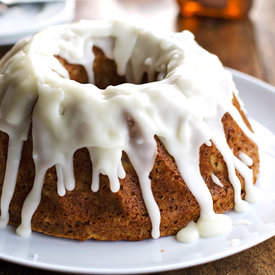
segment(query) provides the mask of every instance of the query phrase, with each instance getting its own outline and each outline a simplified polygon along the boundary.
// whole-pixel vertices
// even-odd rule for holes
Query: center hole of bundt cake
[[[131,81],[127,81],[126,76],[119,75],[117,72],[117,66],[114,60],[107,58],[104,53],[103,50],[96,46],[93,46],[92,50],[94,55],[94,61],[92,67],[94,78],[94,85],[101,89],[105,89],[112,84],[114,86],[125,83],[131,83]],[[55,56],[59,61],[65,68],[68,72],[70,79],[76,81],[80,83],[85,84],[89,83],[89,79],[88,74],[86,70],[83,65],[77,64],[71,64],[65,59],[60,56]],[[148,73],[144,72],[141,79],[140,83],[133,83],[136,84],[141,84],[148,83]],[[156,81],[159,77],[156,71],[153,81]]]

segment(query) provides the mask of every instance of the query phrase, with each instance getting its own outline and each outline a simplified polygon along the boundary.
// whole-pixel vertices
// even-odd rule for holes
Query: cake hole
[[[155,169],[156,173],[161,173],[161,169],[159,168],[157,168]]]
[[[106,57],[102,49],[96,46],[93,46],[92,51],[94,55],[94,60],[92,65],[91,72],[87,72],[84,66],[80,64],[74,64],[70,63],[64,58],[58,55],[55,56],[61,64],[67,71],[71,80],[74,80],[80,83],[85,84],[89,83],[93,84],[100,89],[105,89],[110,85],[114,86],[125,83],[142,84],[157,81],[163,79],[166,75],[166,66],[163,64],[161,72],[157,72],[153,73],[153,77],[152,81],[149,81],[148,73],[144,71],[141,75],[140,83],[133,83],[133,81],[128,81],[124,75],[119,75],[117,72],[117,66],[114,60],[110,59]],[[127,78],[133,78],[130,64],[127,68],[126,75],[131,76]],[[89,82],[89,74],[93,74],[93,83]],[[144,61],[145,65],[147,63]],[[65,76],[60,75],[61,77]]]
[[[219,161],[219,160],[213,153],[210,157],[210,161],[212,168],[213,166],[214,172],[222,171],[221,170],[223,169],[223,165],[221,161]]]
[[[162,160],[156,160],[156,164],[159,166],[163,165],[162,164]]]
[[[55,56],[61,64],[67,71],[71,80],[74,80],[78,82],[83,84],[88,83],[88,75],[84,67],[84,66],[77,64],[72,64],[68,62],[63,58],[62,57],[57,55],[58,56]]]
[[[95,56],[93,65],[94,81],[95,86],[96,86],[101,89],[105,89],[109,86],[111,85],[115,86],[127,82],[125,76],[121,76],[117,74],[117,68],[116,63],[112,60],[106,57],[103,51],[99,48],[94,46],[92,50],[93,50],[94,56]]]

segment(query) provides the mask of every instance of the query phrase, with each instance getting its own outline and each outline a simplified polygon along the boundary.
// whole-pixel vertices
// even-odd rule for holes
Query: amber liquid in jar
[[[183,16],[188,17],[195,15],[211,17],[230,19],[237,19],[245,17],[250,9],[252,5],[252,0],[177,0],[180,7],[180,11]]]

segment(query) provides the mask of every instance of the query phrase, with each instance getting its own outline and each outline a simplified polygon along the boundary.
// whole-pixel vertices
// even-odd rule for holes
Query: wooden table
[[[173,0],[142,0],[138,1],[92,0],[77,1],[75,21],[83,18],[88,19],[107,19],[119,15],[120,17],[129,18],[163,29],[179,31],[186,29],[191,30],[195,35],[198,42],[206,49],[218,55],[224,65],[249,74],[275,85],[275,0],[255,0],[253,8],[250,13],[249,18],[242,20],[234,21],[218,20],[206,18],[190,18],[186,19],[179,16],[177,6]],[[197,274],[275,274],[275,237],[245,251],[221,260],[202,265],[181,270],[161,273],[164,275]],[[13,264],[2,261],[0,261],[0,275],[17,274],[55,274],[48,271],[42,271]],[[8,46],[0,47],[0,57],[11,48]]]

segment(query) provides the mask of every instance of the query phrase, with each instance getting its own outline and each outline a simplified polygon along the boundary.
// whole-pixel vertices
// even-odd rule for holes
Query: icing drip
[[[20,235],[24,237],[28,237],[31,233],[31,221],[32,217],[40,202],[42,189],[43,187],[44,177],[47,169],[42,167],[36,166],[36,172],[33,187],[31,191],[28,195],[24,202],[24,203],[21,216],[22,220],[20,226],[18,227],[16,231],[18,235]]]
[[[231,219],[227,216],[223,214],[218,214],[220,215],[216,215],[211,219],[202,219],[204,218],[200,217],[197,223],[197,227],[201,237],[212,237],[222,233],[226,231],[231,229],[232,225]]]
[[[215,145],[222,155],[227,167],[230,180],[234,188],[236,210],[241,211],[247,209],[247,203],[241,199],[241,184],[235,172],[236,168],[245,180],[246,192],[246,199],[250,201],[254,199],[253,177],[248,156],[240,155],[239,159],[234,156],[226,141],[221,120],[225,113],[229,113],[248,137],[255,142],[255,137],[245,124],[237,109],[232,104],[233,92],[238,95],[230,73],[224,70],[217,57],[207,52],[197,45],[192,34],[186,31],[178,34],[158,34],[118,22],[83,21],[73,24],[48,28],[17,44],[6,57],[0,61],[0,129],[10,135],[6,173],[1,200],[1,222],[4,227],[8,221],[8,209],[14,190],[23,141],[27,138],[30,123],[32,120],[33,152],[36,173],[33,187],[23,204],[21,225],[17,228],[17,233],[27,237],[31,231],[31,219],[39,204],[45,175],[48,168],[55,166],[57,173],[57,188],[59,196],[64,196],[67,190],[73,190],[75,186],[73,171],[73,156],[75,151],[84,147],[88,148],[93,167],[91,188],[95,193],[100,187],[100,174],[109,177],[111,192],[118,192],[120,188],[120,180],[126,176],[121,162],[122,152],[127,154],[137,174],[145,205],[152,223],[152,238],[160,237],[160,211],[154,198],[149,177],[157,152],[155,136],[162,142],[168,152],[174,158],[180,173],[186,184],[200,205],[201,213],[197,223],[192,222],[178,233],[178,238],[184,241],[189,241],[222,233],[232,225],[228,217],[214,213],[212,197],[200,173],[199,161],[199,151],[202,144],[209,146]],[[117,73],[126,77],[127,83],[115,86],[109,86],[104,90],[98,89],[94,84],[94,75],[91,69],[94,61],[93,46],[98,46],[108,58],[114,60],[117,66]],[[69,79],[68,73],[54,56],[60,56],[72,64],[80,64],[86,69],[90,83],[83,85]],[[150,83],[135,85],[140,83],[145,72]],[[212,180],[222,188],[220,181],[212,173]]]
[[[3,186],[1,198],[1,211],[0,224],[0,228],[4,227],[8,224],[9,218],[9,207],[15,188],[17,176],[17,172],[19,167],[21,157],[21,153],[23,145],[23,141],[21,140],[17,140],[16,137],[10,136],[9,140],[8,151],[8,156],[6,166],[5,176]]]
[[[63,176],[62,167],[61,169],[60,165],[56,165],[57,181],[57,187],[58,195],[60,196],[64,196],[66,194],[66,190]]]
[[[223,185],[218,178],[219,177],[217,177],[213,174],[211,174],[212,181],[216,184],[221,187],[223,187]]]
[[[69,162],[62,165],[58,164],[56,165],[57,179],[58,179],[57,184],[58,193],[60,196],[64,196],[66,194],[66,190],[71,191],[74,189],[75,185],[73,170],[73,160],[72,162],[73,157],[71,156],[67,161]]]
[[[199,233],[196,226],[196,222],[195,224],[192,220],[188,225],[179,231],[176,235],[177,240],[180,240],[178,241],[188,243],[193,242],[199,239]]]
[[[136,142],[134,141],[129,144],[126,152],[136,172],[139,179],[140,186],[142,193],[145,205],[147,209],[152,225],[152,231],[151,233],[152,237],[156,239],[160,236],[160,232],[159,228],[160,224],[160,212],[157,204],[154,198],[153,193],[151,187],[151,182],[149,178],[150,173],[153,168],[154,164],[155,157],[157,152],[156,144],[154,140],[151,140],[151,142],[144,142],[140,141]]]
[[[242,162],[248,166],[252,166],[253,165],[253,161],[249,156],[242,152],[240,152],[238,158],[239,156],[239,158]]]
[[[211,141],[206,141],[205,144],[206,145],[210,147],[212,145]]]
[[[229,177],[229,179],[234,188],[234,194],[235,210],[239,212],[246,212],[249,208],[249,206],[247,202],[242,200],[241,195],[241,184],[235,172],[236,167],[233,160],[235,158],[225,139],[220,137],[222,136],[217,133],[219,132],[223,134],[223,126],[221,122],[220,121],[220,125],[216,125],[216,129],[212,128],[214,135],[212,138],[212,140],[215,145],[223,157],[224,160],[227,166]]]
[[[184,242],[187,243],[196,241],[200,236],[203,237],[212,237],[231,229],[232,225],[231,219],[225,215],[219,214],[221,215],[216,215],[211,218],[205,219],[204,220],[201,216],[199,219],[196,224],[192,221],[185,227],[178,232],[176,236],[176,237],[180,242]]]
[[[118,192],[120,188],[120,184],[118,178],[125,178],[125,172],[122,166],[121,161],[121,151],[119,148],[109,149],[105,149],[93,147],[88,148],[93,165],[93,176],[91,188],[93,192],[97,192],[99,188],[99,176],[100,174],[108,176],[110,183],[110,187],[112,192]],[[114,174],[108,174],[108,170],[114,172]],[[116,170],[111,168],[116,167]]]
[[[236,168],[244,179],[245,181],[245,189],[246,193],[245,197],[246,201],[250,202],[254,202],[259,200],[260,198],[260,196],[257,189],[253,184],[253,171],[249,168],[248,168],[246,164],[241,161],[236,157],[234,156],[233,160]]]

